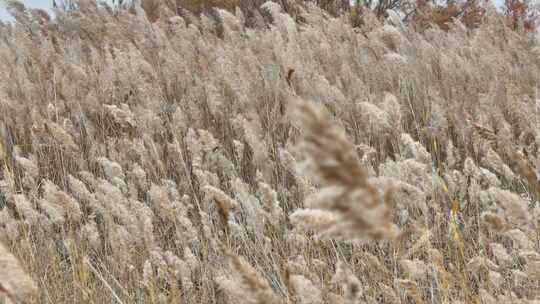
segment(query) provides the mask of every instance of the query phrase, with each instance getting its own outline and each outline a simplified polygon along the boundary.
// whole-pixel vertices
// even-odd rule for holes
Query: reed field
[[[540,304],[540,43],[534,34],[510,28],[499,11],[489,5],[478,26],[470,27],[457,19],[442,27],[415,28],[391,12],[383,19],[366,13],[359,25],[344,14],[332,14],[311,2],[254,2],[250,14],[229,2],[200,14],[155,0],[122,10],[88,0],[77,0],[75,9],[56,10],[54,17],[11,0],[7,4],[16,21],[0,23],[0,303],[88,303],[375,304],[467,304]]]

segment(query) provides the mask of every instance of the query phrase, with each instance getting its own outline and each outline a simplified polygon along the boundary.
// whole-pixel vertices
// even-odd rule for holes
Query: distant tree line
[[[468,28],[475,28],[481,23],[489,5],[495,5],[489,0],[273,0],[281,5],[284,10],[298,21],[302,21],[299,15],[299,8],[309,3],[316,5],[335,17],[340,16],[345,16],[349,18],[353,26],[360,26],[371,20],[367,16],[374,17],[380,20],[388,18],[388,12],[392,10],[399,19],[405,24],[410,25],[421,31],[434,25],[444,30],[448,29],[453,20],[458,19]],[[108,2],[100,2],[114,9],[132,9],[135,4],[140,5],[153,22],[159,18],[161,6],[165,6],[178,14],[191,14],[195,16],[202,14],[214,14],[214,7],[233,11],[240,8],[245,18],[246,26],[252,27],[257,25],[259,20],[265,20],[264,12],[260,10],[261,5],[268,0],[112,0]],[[506,0],[500,12],[505,18],[507,25],[514,30],[525,32],[536,32],[539,24],[539,8],[530,0]],[[53,8],[69,11],[77,9],[79,0],[53,0]]]

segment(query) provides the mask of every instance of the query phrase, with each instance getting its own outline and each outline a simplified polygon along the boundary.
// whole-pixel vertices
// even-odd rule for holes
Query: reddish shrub
[[[440,28],[444,30],[449,30],[449,24],[452,23],[454,18],[460,20],[468,28],[475,28],[480,24],[485,12],[485,4],[487,0],[478,1],[474,0],[471,0],[463,2],[452,2],[445,5],[436,5],[426,0],[416,0],[416,8],[412,16],[412,23],[421,30],[429,27],[435,24]]]
[[[538,9],[533,8],[529,0],[505,0],[505,14],[508,26],[515,30],[519,30],[522,25],[524,32],[536,32],[538,24]]]

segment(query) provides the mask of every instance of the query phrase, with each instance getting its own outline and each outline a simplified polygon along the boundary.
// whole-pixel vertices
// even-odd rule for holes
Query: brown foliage
[[[538,12],[533,8],[528,0],[505,0],[505,14],[507,21],[508,26],[514,30],[518,30],[522,27],[525,32],[535,32],[537,27],[538,21]]]
[[[460,20],[467,28],[475,28],[480,24],[485,13],[485,9],[483,6],[482,2],[473,0],[460,3],[449,3],[446,5],[433,5],[432,3],[425,0],[416,0],[416,11],[413,13],[412,22],[418,29],[424,29],[434,25],[436,25],[445,31],[449,29],[449,25],[456,19]]]
[[[147,16],[150,22],[156,22],[159,17],[160,11],[159,13],[160,7],[160,0],[142,0],[142,1],[141,5]]]

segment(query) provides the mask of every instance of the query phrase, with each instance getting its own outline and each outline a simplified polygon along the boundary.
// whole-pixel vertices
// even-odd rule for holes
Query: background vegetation
[[[0,296],[12,303],[536,303],[540,300],[540,205],[540,102],[537,96],[540,78],[539,47],[528,20],[535,20],[530,5],[501,13],[489,5],[474,7],[469,18],[463,4],[416,3],[408,18],[404,8],[380,12],[373,6],[302,2],[220,2],[220,8],[211,9],[212,3],[142,2],[141,6],[119,3],[113,7],[83,0],[57,4],[56,18],[9,1],[16,24],[0,24],[0,276]]]

